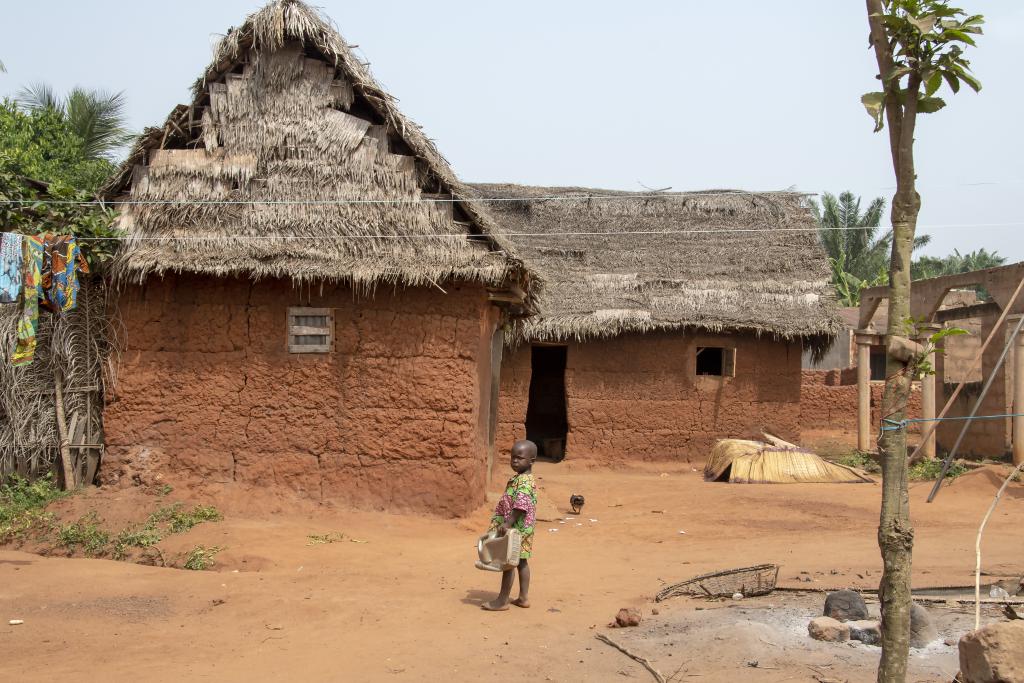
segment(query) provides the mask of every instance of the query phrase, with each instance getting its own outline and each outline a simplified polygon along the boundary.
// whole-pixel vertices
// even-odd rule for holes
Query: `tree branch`
[[[884,108],[888,126],[892,159],[895,174],[899,177],[899,159],[898,152],[903,121],[901,105],[898,92],[898,82],[885,83],[884,76],[892,71],[894,63],[892,54],[882,18],[884,11],[881,0],[866,0],[870,32],[869,41],[875,52],[882,89],[885,94]]]

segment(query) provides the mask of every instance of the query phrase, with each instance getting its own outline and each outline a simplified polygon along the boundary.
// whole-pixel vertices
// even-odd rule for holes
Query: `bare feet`
[[[529,600],[521,597],[511,600],[511,604],[521,608],[529,608],[530,606]]]
[[[503,602],[499,602],[498,599],[490,602],[484,603],[481,604],[481,609],[488,611],[504,611],[509,609],[509,604],[507,601]]]

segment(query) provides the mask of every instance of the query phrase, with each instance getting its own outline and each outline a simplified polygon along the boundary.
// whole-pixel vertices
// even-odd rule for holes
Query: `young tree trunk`
[[[908,456],[905,429],[885,431],[880,441],[883,487],[878,539],[884,567],[879,589],[882,620],[882,651],[877,680],[881,683],[904,683],[909,649],[913,531],[910,520],[908,488]],[[912,189],[909,194],[898,192],[893,202],[892,217],[894,236],[890,272],[888,337],[911,337],[907,322],[910,318],[910,257],[919,204],[916,193]],[[882,414],[892,421],[904,420],[912,380],[906,364],[889,354],[886,365],[887,379],[882,401]]]
[[[883,573],[879,588],[882,622],[882,652],[877,677],[878,683],[905,683],[909,650],[913,529],[910,522],[908,485],[908,456],[905,429],[883,431],[879,446],[882,468],[882,500],[878,533],[878,542],[883,561]],[[896,84],[882,83],[886,94],[885,111],[897,188],[892,204],[893,241],[890,265],[887,340],[890,344],[894,337],[913,338],[910,304],[911,287],[910,266],[920,198],[916,191],[913,147],[917,108],[916,94],[922,82],[917,74],[910,74],[906,90],[914,95],[901,104]],[[884,418],[894,421],[904,420],[912,381],[911,371],[906,362],[893,356],[891,346],[887,349],[886,380],[881,412]],[[880,18],[883,13],[882,0],[866,0],[872,42],[881,76],[892,72],[893,59],[884,26]]]

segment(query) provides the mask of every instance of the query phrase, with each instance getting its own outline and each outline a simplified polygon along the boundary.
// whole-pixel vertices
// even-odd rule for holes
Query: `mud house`
[[[545,279],[539,317],[518,320],[509,329],[509,346],[502,364],[499,441],[526,436],[540,443],[546,457],[617,459],[705,458],[714,439],[767,429],[793,440],[800,436],[801,356],[803,349],[824,350],[840,326],[828,280],[828,265],[817,240],[816,225],[801,195],[790,193],[715,192],[639,194],[575,188],[548,188],[507,185],[475,185],[478,195],[503,199],[490,205],[530,265]]]
[[[327,20],[299,1],[276,0],[227,33],[193,89],[192,103],[175,108],[163,126],[146,131],[108,193],[129,201],[119,219],[128,236],[116,263],[118,335],[104,417],[106,449],[101,475],[105,481],[180,482],[196,487],[229,483],[291,491],[315,500],[337,500],[363,507],[459,514],[482,503],[494,432],[500,327],[509,311],[521,313],[530,303],[535,284],[512,244],[498,236],[495,223],[476,204],[451,202],[467,194],[435,147],[374,80]]]

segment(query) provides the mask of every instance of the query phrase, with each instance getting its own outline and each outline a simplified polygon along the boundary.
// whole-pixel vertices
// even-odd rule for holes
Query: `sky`
[[[462,0],[356,2],[349,0],[314,0],[370,65],[376,77],[435,142],[463,180],[642,191],[646,188],[775,190],[792,188],[811,193],[852,191],[868,200],[879,195],[890,199],[895,185],[886,134],[875,134],[859,96],[877,88],[875,58],[868,48],[866,10],[861,0],[816,0],[701,2],[694,0],[573,0],[503,3]],[[161,124],[174,105],[188,102],[190,85],[203,72],[217,38],[263,4],[258,0],[35,0],[6,4],[0,26],[1,96],[12,96],[25,84],[44,81],[62,92],[76,86],[126,92],[130,125],[137,129]],[[1024,100],[1018,66],[1024,35],[1024,4],[1017,0],[959,0],[968,11],[986,15],[986,34],[968,56],[984,87],[980,94],[942,92],[950,106],[918,122],[916,157],[922,205],[918,232],[931,234],[933,242],[918,253],[940,256],[984,247],[1016,261],[1024,259],[1024,209],[1017,196],[1024,192],[1024,138],[1020,123]]]

